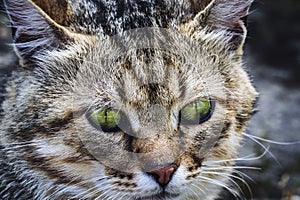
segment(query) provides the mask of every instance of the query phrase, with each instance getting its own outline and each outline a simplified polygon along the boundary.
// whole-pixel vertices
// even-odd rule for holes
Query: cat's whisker
[[[229,186],[224,183],[222,183],[222,182],[215,179],[210,178],[202,176],[198,176],[197,179],[204,182],[210,183],[212,184],[221,186],[221,187],[226,189],[229,192],[236,198],[240,197],[239,196],[239,193],[233,189],[229,187]]]
[[[245,173],[235,169],[232,169],[232,172],[240,176],[240,177],[244,177],[248,180],[252,182],[255,182],[252,178]]]
[[[243,157],[235,158],[231,159],[215,160],[211,160],[205,161],[201,164],[206,165],[207,165],[223,163],[231,162],[242,161],[251,161],[258,160],[262,158],[268,153],[269,153],[269,148],[265,148],[265,151],[258,156],[254,157],[253,156],[255,155],[251,154],[250,155]]]
[[[216,169],[214,170],[223,169],[240,169],[255,170],[259,170],[262,168],[247,166],[231,166],[233,167],[229,166],[225,167],[227,166],[222,167],[220,166],[216,166],[214,167],[210,167],[210,169]]]
[[[201,171],[201,174],[211,174],[225,176],[227,177],[231,177],[241,181],[246,184],[247,184],[244,179],[243,179],[240,177],[234,175],[230,173],[221,172],[224,170],[214,171],[208,170],[206,171]]]
[[[271,144],[282,145],[295,145],[300,144],[300,141],[292,142],[281,142],[272,140],[266,139],[253,135],[247,134],[248,133],[243,133],[243,135],[249,138],[252,138],[257,140],[258,141],[266,142]]]
[[[243,177],[245,177],[250,180],[253,181],[251,177],[250,177],[246,174],[238,170],[239,169],[241,168],[228,167],[225,168],[224,166],[220,166],[218,167],[203,167],[200,169],[207,170],[219,170],[231,172],[235,173]],[[260,170],[260,168],[251,167],[250,170]],[[248,170],[249,170],[249,168],[245,168]],[[242,168],[243,170],[244,168],[244,167]]]
[[[259,170],[261,169],[256,167],[234,166],[224,166],[220,165],[220,164],[228,162],[228,160],[223,160],[221,161],[210,161],[206,163],[207,165],[200,168],[204,171],[200,173],[207,174],[214,174],[219,175],[224,177],[228,177],[228,180],[231,180],[232,183],[238,187],[240,192],[244,197],[244,193],[243,191],[240,187],[235,181],[234,179],[240,181],[246,186],[249,193],[252,197],[252,191],[249,185],[244,178],[240,178],[245,176],[248,180],[253,181],[253,179],[244,173],[236,169],[244,169]],[[268,149],[266,149],[261,155],[256,157],[252,157],[252,155],[246,156],[242,158],[233,159],[236,161],[242,161],[246,160],[247,161],[256,160],[262,158],[267,152],[268,154]],[[240,177],[239,177],[233,174],[231,174],[232,172],[236,174],[242,176]],[[217,172],[220,171],[228,171],[228,173]],[[219,170],[217,171],[214,170]]]
[[[252,137],[248,137],[248,138],[263,148],[265,151],[266,152],[270,155],[279,166],[282,167],[281,163],[279,161],[274,154],[270,151],[269,150],[270,146],[267,147],[258,140],[257,139]]]
[[[233,178],[242,182],[247,188],[251,195],[252,193],[252,192],[249,185],[246,181],[245,179],[241,178],[242,177],[245,177],[251,181],[253,181],[251,178],[244,173],[237,170],[232,167],[228,168],[223,168],[225,167],[221,166],[217,168],[213,167],[208,167],[200,168],[204,171],[201,171],[201,173],[206,174],[213,174],[220,175],[226,177],[227,177],[232,180],[233,183],[238,187],[239,187],[241,192],[243,193],[243,192],[239,186],[240,185],[236,185],[236,182],[231,178]],[[241,176],[241,177],[231,174],[232,172],[237,174]],[[219,171],[229,171],[227,173],[217,172]],[[218,171],[216,171],[214,170],[218,170]]]
[[[195,197],[199,199],[200,198],[198,193],[196,192],[191,188],[186,188],[193,194],[194,194]],[[192,184],[191,187],[193,187],[198,189],[199,188],[195,187],[196,186]],[[202,192],[201,190],[200,192]]]
[[[233,187],[237,188],[238,197],[243,198],[241,199],[246,199],[244,198],[245,194],[241,187],[240,188],[239,184],[234,180],[235,179],[229,176],[227,176],[223,174],[221,175],[220,173],[219,176],[221,176],[225,178],[234,185]],[[248,185],[247,182],[246,185]]]
[[[228,179],[229,180],[237,187],[242,195],[245,196],[244,193],[242,189],[239,185],[234,179],[235,179],[241,182],[246,186],[248,191],[252,194],[251,188],[250,187],[248,183],[242,178],[238,176],[228,173],[219,172],[213,171],[201,171],[201,174],[209,174],[218,175]]]
[[[203,194],[204,197],[205,195],[205,191],[203,190],[207,190],[205,188],[201,188],[200,185],[196,185],[196,183],[192,183],[191,186],[192,187],[196,188],[197,190],[197,192],[196,192],[191,189],[189,189],[193,191],[193,192],[196,196],[197,197],[200,199],[200,195],[197,193],[198,191]]]

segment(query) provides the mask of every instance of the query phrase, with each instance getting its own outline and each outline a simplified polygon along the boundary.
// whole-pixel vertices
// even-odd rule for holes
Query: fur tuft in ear
[[[70,39],[64,29],[64,28],[59,25],[52,19],[39,7],[35,3],[30,0],[4,0],[7,12],[11,21],[13,29],[13,37],[16,51],[20,58],[20,62],[22,66],[29,68],[35,67],[35,61],[38,55],[42,53],[47,50],[63,49],[65,45],[69,43]]]
[[[211,13],[208,18],[208,24],[211,24],[214,28],[227,30],[232,33],[232,37],[231,41],[233,49],[239,49],[243,45],[246,38],[247,31],[246,28],[246,18],[248,14],[249,9],[253,1],[254,0],[233,0],[229,1],[225,0],[217,0],[214,8],[212,8]]]
[[[210,0],[212,1],[206,0],[193,0],[193,3],[199,5],[206,5],[206,7],[199,10],[199,12],[194,19],[188,26],[192,26],[188,29],[192,29],[195,31],[200,28],[207,28],[210,30],[226,30],[231,37],[230,44],[233,50],[240,50],[243,46],[247,31],[246,28],[246,18],[248,14],[249,9],[253,1],[254,0]]]

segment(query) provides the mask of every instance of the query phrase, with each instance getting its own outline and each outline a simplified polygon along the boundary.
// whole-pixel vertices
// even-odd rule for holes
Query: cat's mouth
[[[160,193],[149,196],[146,196],[138,198],[137,200],[151,200],[149,199],[154,200],[152,199],[161,200],[170,199],[174,199],[180,196],[180,194],[174,194],[163,191],[164,192],[160,192]]]

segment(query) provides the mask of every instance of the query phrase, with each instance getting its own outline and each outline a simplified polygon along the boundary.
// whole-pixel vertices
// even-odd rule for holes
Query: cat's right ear
[[[225,34],[229,38],[228,45],[230,49],[235,51],[237,54],[241,55],[243,50],[242,50],[246,37],[247,33],[246,24],[247,26],[246,20],[249,13],[249,9],[253,1],[254,0],[189,0],[191,3],[191,7],[193,7],[195,11],[196,15],[191,21],[185,24],[184,29],[188,31],[189,33],[197,35],[197,31],[204,29],[208,31],[223,32],[225,38]]]
[[[64,49],[67,45],[73,42],[74,38],[69,30],[58,23],[58,18],[54,19],[51,17],[38,5],[42,3],[42,0],[4,0],[5,6],[12,25],[14,43],[16,52],[20,58],[20,64],[28,68],[35,67],[36,63],[40,55],[44,54],[49,51],[60,49]],[[62,16],[66,15],[67,8],[63,8],[64,5],[67,5],[65,0],[52,0],[52,6],[57,5],[56,7],[52,7],[52,10],[56,11],[56,16]]]

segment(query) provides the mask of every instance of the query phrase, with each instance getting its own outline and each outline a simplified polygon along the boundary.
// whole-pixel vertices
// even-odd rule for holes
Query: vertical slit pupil
[[[107,115],[107,111],[108,113],[107,109],[105,109],[104,114],[105,124],[108,124]]]

